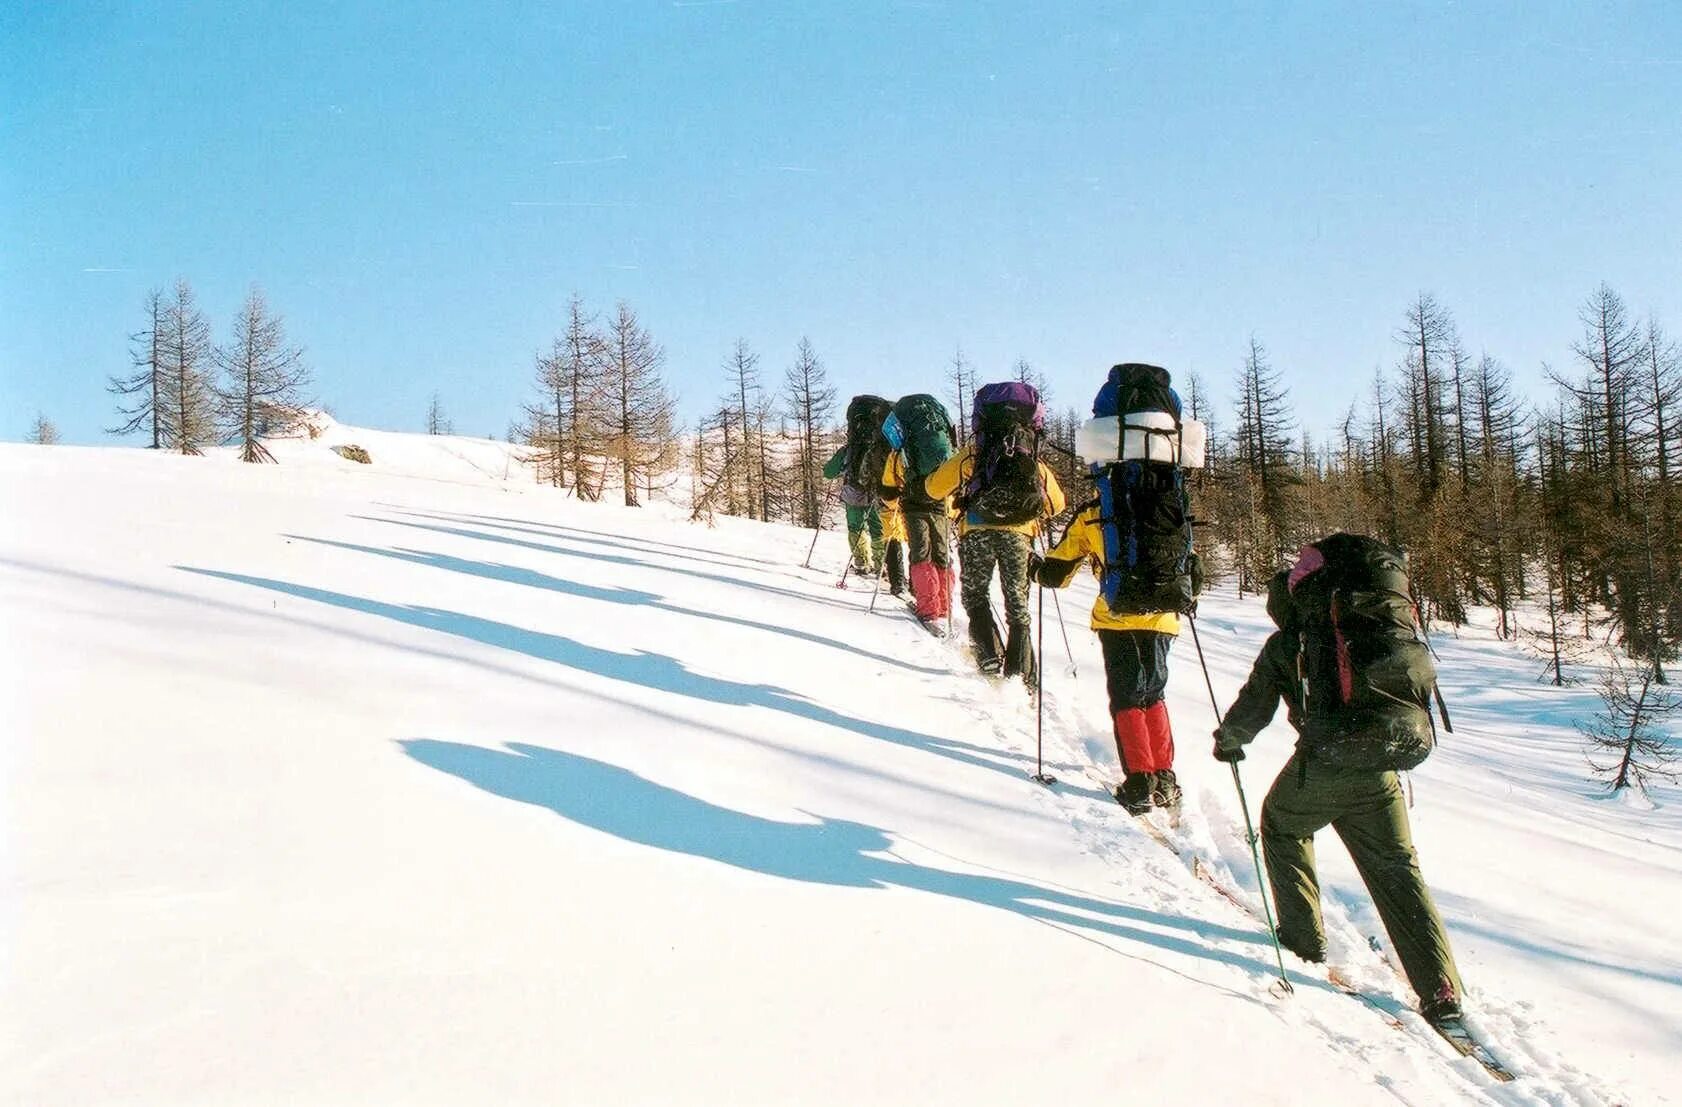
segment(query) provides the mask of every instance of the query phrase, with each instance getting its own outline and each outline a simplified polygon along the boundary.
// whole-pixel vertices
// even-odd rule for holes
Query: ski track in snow
[[[1247,1073],[1254,1102],[1322,1102],[1299,1078],[1393,1102],[1603,1106],[1665,1101],[1682,973],[1640,942],[1647,905],[1536,902],[1586,867],[1626,862],[1630,877],[1680,886],[1675,796],[1649,818],[1595,803],[1568,736],[1584,693],[1534,686],[1529,659],[1474,635],[1437,641],[1458,730],[1419,775],[1415,832],[1469,984],[1468,1022],[1519,1078],[1502,1086],[1431,1033],[1381,948],[1376,916],[1327,833],[1319,841],[1332,960],[1381,1010],[1335,991],[1318,968],[1286,959],[1297,994],[1282,999],[1228,770],[1207,758],[1209,707],[1189,635],[1175,647],[1170,695],[1186,799],[1178,840],[1247,905],[1236,907],[1127,816],[1087,773],[1116,774],[1085,584],[1063,594],[1075,676],[1054,630],[1045,633],[1044,757],[1057,785],[1033,784],[1035,715],[1019,685],[988,682],[969,667],[961,612],[951,642],[929,636],[897,598],[832,587],[837,536],[803,569],[808,533],[726,519],[713,531],[656,508],[639,514],[502,481],[511,456],[500,444],[331,428],[319,443],[281,443],[275,469],[107,451],[0,448],[0,480],[24,521],[0,531],[0,610],[30,641],[0,685],[23,724],[0,755],[13,780],[0,909],[17,1001],[0,1012],[0,1090],[23,1102],[554,1102],[531,1085],[567,1073],[579,1102],[1030,1102],[1148,1078],[1208,1094]],[[1232,695],[1266,629],[1259,602],[1214,595],[1199,625],[1220,693]],[[1650,1042],[1624,1056],[1583,1042],[1578,1028],[1622,1006],[1649,1013]],[[515,968],[548,926],[582,949],[626,943],[609,973],[555,954]],[[834,1026],[861,1040],[900,1081],[804,1048]],[[1243,766],[1253,814],[1290,739],[1276,723]],[[1460,857],[1443,827],[1471,812],[1507,857]],[[1057,1053],[1033,1084],[987,1043],[1007,1041]],[[638,1067],[645,1036],[612,1033],[621,1017],[660,1033],[670,1075]],[[187,712],[174,729],[106,707],[123,697]],[[1123,995],[1073,977],[1046,991],[1035,963],[1115,977]],[[760,1038],[775,1052],[732,1083],[710,1084],[718,1058],[757,1057]],[[792,974],[834,1012],[788,1007],[775,982]],[[599,1066],[543,1052],[569,1035],[593,1035]],[[322,454],[353,439],[375,455],[371,471]],[[591,889],[612,920],[570,907],[569,887]],[[483,1027],[465,1061],[435,1046]],[[1140,1035],[1171,1055],[1140,1060],[1124,1048]],[[915,1002],[894,986],[912,978],[937,990]],[[1528,895],[1502,871],[1554,882]],[[830,958],[794,940],[815,926]],[[950,954],[918,944],[945,926]],[[450,983],[436,999],[403,981]],[[1590,1014],[1558,1004],[1577,987]],[[332,870],[335,852],[372,867]],[[1206,1060],[1213,1034],[1229,1069]],[[989,963],[1017,942],[1017,965]],[[902,1002],[920,1015],[892,1030]],[[685,1000],[710,995],[698,1022]]]
[[[1077,829],[1085,849],[1119,869],[1143,873],[1155,909],[1191,917],[1214,918],[1230,927],[1255,927],[1261,911],[1243,826],[1204,790],[1186,796],[1179,833],[1227,886],[1245,898],[1248,911],[1240,911],[1192,874],[1180,858],[1166,851],[1087,776],[1086,766],[1096,759],[1110,764],[1109,780],[1119,779],[1114,757],[1083,733],[1053,692],[1044,692],[1046,765],[1059,780],[1040,794]],[[1328,898],[1324,916],[1332,950],[1343,949],[1349,958],[1339,963],[1353,983],[1406,1026],[1407,1036],[1457,1073],[1464,1102],[1609,1107],[1622,1101],[1599,1090],[1594,1079],[1556,1055],[1523,1046],[1535,1030],[1528,1018],[1481,990],[1472,992],[1477,1006],[1467,1021],[1499,1057],[1522,1076],[1510,1086],[1493,1083],[1474,1060],[1457,1056],[1417,1015],[1398,969],[1371,950],[1365,934],[1382,933],[1374,911],[1366,929],[1356,926],[1349,906]],[[1000,684],[969,669],[967,652],[956,645],[966,627],[959,613],[953,643],[936,643],[921,628],[905,636],[911,649],[928,640],[916,653],[952,663],[951,678],[974,685],[974,696],[993,710],[971,706],[977,722],[987,725],[1002,748],[1033,755],[1035,723],[1031,702],[1025,705],[1016,681]],[[1359,1000],[1339,995],[1331,1016],[1315,1012],[1304,1020],[1336,1048],[1364,1064],[1384,1060],[1371,1039],[1340,1026],[1341,1021],[1380,1020],[1380,1014],[1360,1010]],[[1325,982],[1325,971],[1302,963],[1286,953],[1287,972],[1300,992]],[[1301,1007],[1273,994],[1265,977],[1249,989],[1256,1000]],[[1382,1076],[1379,1081],[1403,1103],[1433,1102],[1414,1098]],[[1090,674],[1082,691],[1103,696],[1102,672]],[[1057,668],[1055,654],[1041,657],[1048,676]],[[1234,877],[1233,864],[1250,879]]]

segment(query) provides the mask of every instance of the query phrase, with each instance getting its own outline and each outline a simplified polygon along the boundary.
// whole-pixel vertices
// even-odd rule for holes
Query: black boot
[[[897,597],[905,593],[907,584],[904,554],[904,543],[897,539],[887,542],[886,555],[887,578],[890,593]]]
[[[1031,632],[1028,627],[1012,625],[1009,629],[1003,671],[1005,677],[1021,676],[1030,688],[1035,685],[1036,660],[1032,649]]]
[[[978,667],[983,674],[997,675],[1003,666],[1002,648],[990,608],[984,607],[977,611],[968,611],[971,640]]]
[[[1142,772],[1136,773],[1126,773],[1122,782],[1116,789],[1114,795],[1117,801],[1132,815],[1141,815],[1149,812],[1153,808],[1151,774]]]
[[[1155,806],[1165,809],[1172,813],[1177,813],[1181,805],[1182,792],[1173,769],[1152,773],[1151,796]]]

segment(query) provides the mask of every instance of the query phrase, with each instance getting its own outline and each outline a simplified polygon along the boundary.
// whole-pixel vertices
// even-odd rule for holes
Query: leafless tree
[[[147,294],[144,306],[147,318],[145,329],[131,336],[131,374],[110,377],[107,390],[119,397],[117,409],[120,423],[106,432],[115,435],[128,435],[140,431],[150,434],[149,449],[164,449],[169,443],[168,423],[170,404],[168,389],[169,380],[164,357],[167,311],[163,293],[158,289]]]
[[[176,281],[173,298],[166,304],[165,335],[162,345],[170,407],[166,421],[169,448],[187,455],[197,455],[217,441],[217,399],[210,377],[216,354],[212,342],[210,325],[198,307],[191,286],[183,279]]]
[[[32,444],[39,445],[52,445],[59,443],[59,433],[55,425],[44,414],[38,413],[31,427],[27,441]]]
[[[1633,668],[1614,658],[1597,692],[1602,703],[1599,711],[1579,727],[1587,742],[1589,763],[1596,775],[1608,779],[1613,792],[1634,786],[1645,792],[1649,779],[1677,780],[1682,751],[1670,731],[1675,719],[1682,718],[1682,695],[1658,686],[1650,666]]]
[[[225,377],[217,395],[227,439],[239,445],[240,459],[251,464],[276,460],[261,439],[290,432],[299,422],[305,403],[303,392],[311,380],[300,349],[287,344],[282,317],[271,314],[261,289],[253,287],[236,317],[229,344],[216,349],[215,358]]]
[[[796,359],[785,375],[785,394],[798,442],[794,481],[800,507],[800,526],[818,527],[822,510],[820,490],[823,484],[821,472],[825,459],[820,453],[834,411],[836,394],[828,379],[827,374],[809,339],[803,337],[797,346]]]
[[[664,360],[664,350],[641,325],[631,305],[621,301],[607,329],[603,379],[604,455],[619,464],[626,506],[639,506],[639,486],[664,465],[672,463],[673,404],[661,371]]]
[[[948,380],[952,388],[957,417],[954,427],[957,437],[956,445],[961,448],[967,441],[970,419],[970,408],[977,385],[976,369],[965,357],[960,344],[955,350],[949,373]]]
[[[440,393],[434,392],[430,398],[426,419],[426,433],[430,436],[444,436],[453,434],[453,426],[443,410]]]

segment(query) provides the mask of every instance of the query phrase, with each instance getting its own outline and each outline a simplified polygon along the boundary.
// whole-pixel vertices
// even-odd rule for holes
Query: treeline
[[[1409,550],[1422,613],[1427,619],[1462,624],[1471,604],[1493,607],[1503,637],[1517,634],[1515,607],[1530,600],[1545,612],[1556,647],[1566,619],[1607,626],[1631,655],[1658,661],[1674,656],[1682,633],[1682,491],[1679,487],[1678,425],[1682,420],[1682,356],[1655,319],[1634,319],[1617,293],[1603,284],[1583,303],[1568,367],[1547,370],[1556,391],[1537,400],[1520,396],[1505,365],[1487,352],[1472,357],[1450,310],[1423,292],[1408,306],[1394,334],[1399,356],[1391,370],[1377,372],[1365,399],[1352,404],[1333,434],[1318,440],[1292,418],[1289,392],[1260,342],[1253,340],[1238,372],[1230,430],[1211,434],[1212,463],[1194,479],[1198,516],[1207,522],[1202,543],[1244,590],[1262,591],[1269,575],[1305,541],[1337,528],[1369,533]],[[1188,413],[1217,424],[1196,378],[1189,384]]]
[[[155,289],[145,298],[145,326],[131,337],[131,373],[111,377],[107,389],[118,397],[119,424],[108,431],[116,435],[141,434],[149,437],[147,448],[197,455],[209,446],[225,443],[238,445],[241,459],[248,462],[273,461],[262,438],[290,433],[304,420],[310,376],[301,349],[288,344],[282,319],[271,311],[260,289],[253,287],[233,320],[226,343],[214,343],[211,326],[187,281],[179,279],[170,293]]]

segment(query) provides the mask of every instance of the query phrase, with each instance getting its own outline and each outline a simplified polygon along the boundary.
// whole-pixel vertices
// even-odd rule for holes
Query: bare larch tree
[[[631,306],[621,300],[607,329],[602,396],[605,456],[619,464],[626,506],[639,506],[639,481],[648,479],[670,457],[673,403],[661,372],[665,351],[641,325]]]
[[[287,345],[282,317],[271,314],[261,290],[253,286],[235,319],[230,343],[216,349],[216,361],[225,376],[217,394],[227,439],[239,446],[240,460],[252,463],[271,462],[275,460],[261,438],[289,432],[301,418],[309,375],[301,349]]]
[[[124,376],[111,376],[106,390],[118,397],[118,425],[108,429],[107,433],[120,436],[141,432],[150,433],[149,449],[164,449],[168,444],[167,420],[169,412],[168,379],[163,356],[165,337],[166,306],[162,290],[153,290],[147,294],[144,306],[147,318],[145,328],[131,336],[131,374]]]

